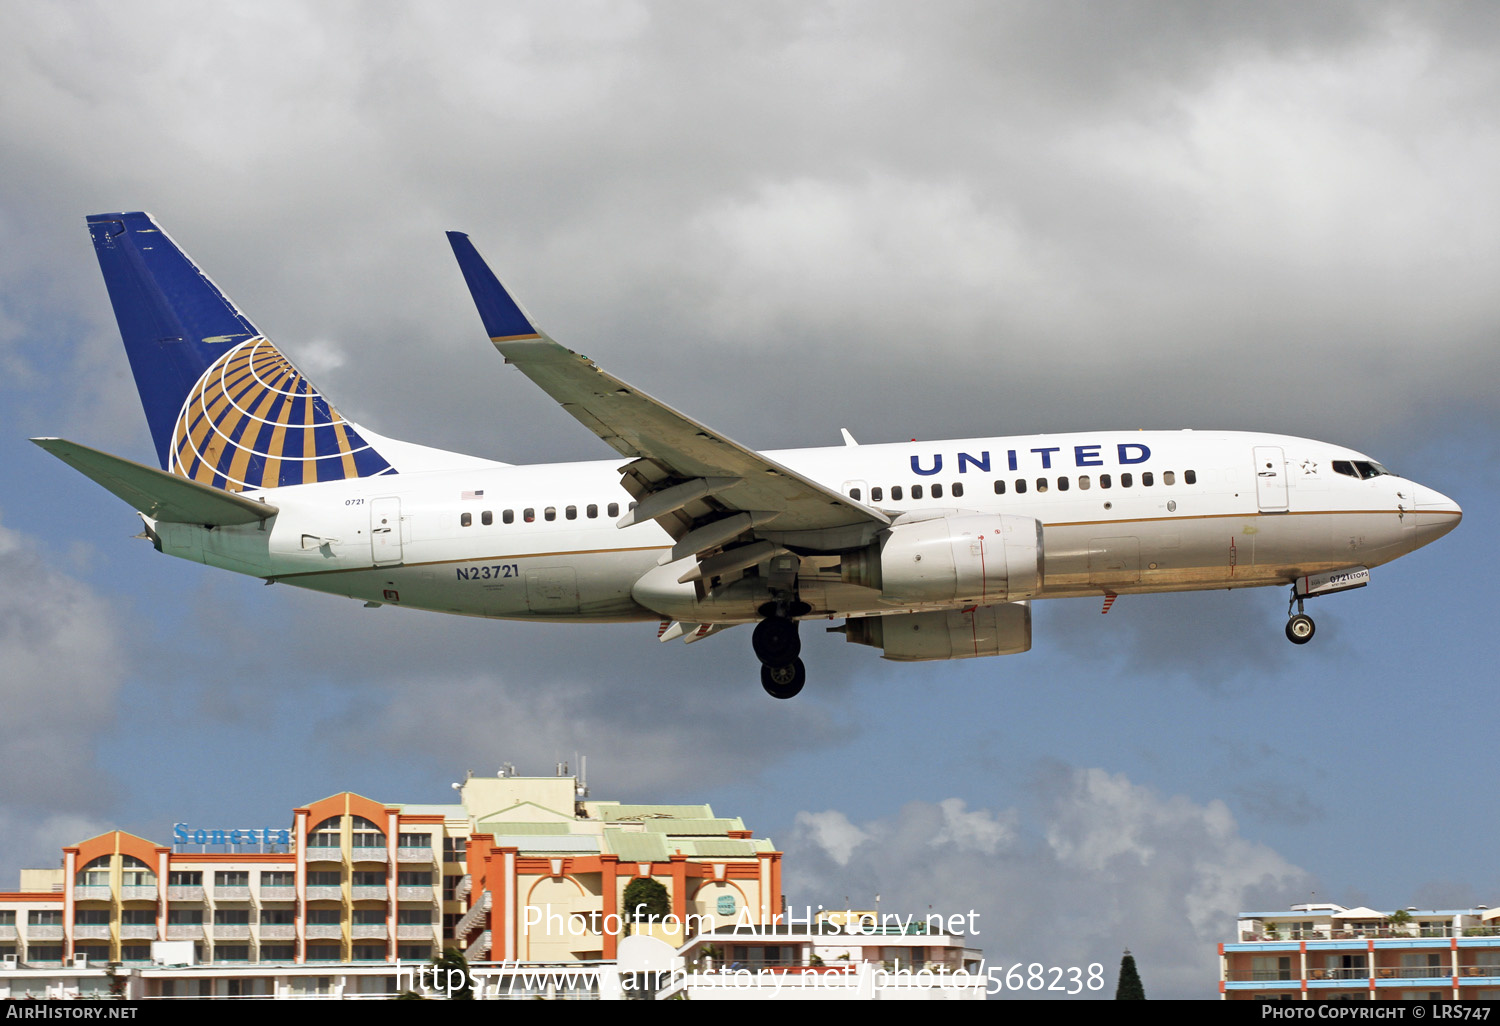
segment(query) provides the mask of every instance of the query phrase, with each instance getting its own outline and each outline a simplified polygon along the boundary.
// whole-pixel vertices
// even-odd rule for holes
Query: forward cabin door
[[[370,528],[371,534],[372,559],[374,566],[380,566],[400,564],[403,558],[400,505],[400,497],[385,497],[372,499]]]
[[[1288,494],[1286,468],[1283,449],[1278,446],[1258,446],[1253,449],[1258,507],[1261,512],[1286,512],[1288,508]]]

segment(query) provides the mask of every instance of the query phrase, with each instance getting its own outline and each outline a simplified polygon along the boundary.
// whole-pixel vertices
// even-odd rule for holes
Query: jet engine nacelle
[[[966,602],[983,604],[1030,598],[1041,590],[1043,577],[1042,523],[1033,518],[1006,514],[948,513],[915,518],[901,517],[871,545],[843,557],[843,582],[878,589],[885,598],[912,604]]]
[[[848,619],[845,630],[846,641],[881,648],[883,658],[898,661],[946,660],[1022,653],[1031,648],[1031,614],[1029,600],[992,605],[984,605],[962,610],[952,610]]]

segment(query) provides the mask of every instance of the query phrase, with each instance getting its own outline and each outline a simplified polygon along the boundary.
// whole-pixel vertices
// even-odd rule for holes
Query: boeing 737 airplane
[[[737,624],[749,624],[765,691],[789,699],[804,687],[799,623],[838,620],[848,642],[875,647],[892,660],[941,660],[1020,653],[1031,648],[1031,599],[1101,597],[1106,612],[1116,595],[1280,585],[1290,589],[1286,636],[1301,645],[1315,633],[1304,599],[1366,585],[1371,569],[1432,542],[1460,523],[1458,504],[1350,449],[1295,437],[1218,431],[1108,432],[860,445],[845,431],[843,446],[759,454],[630,386],[546,336],[504,288],[463,233],[448,237],[487,334],[503,356],[620,455],[597,463],[515,466],[388,439],[345,419],[144,212],[94,215],[87,222],[160,460],[161,471],[54,437],[33,440],[137,509],[157,550],[256,577],[387,605],[494,618],[588,622],[660,620],[659,639],[692,642]]]

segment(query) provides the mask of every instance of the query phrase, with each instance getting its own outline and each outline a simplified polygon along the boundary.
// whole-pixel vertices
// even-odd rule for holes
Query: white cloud
[[[1245,838],[1222,801],[1197,803],[1184,796],[1167,796],[1100,769],[1053,769],[1041,788],[1040,812],[1030,821],[1015,809],[971,811],[958,799],[905,805],[893,818],[855,824],[838,810],[798,814],[788,854],[788,892],[793,905],[837,903],[847,894],[857,908],[880,892],[884,910],[901,913],[978,914],[976,943],[993,962],[1038,961],[1046,965],[1104,964],[1111,992],[1121,950],[1133,950],[1153,997],[1209,997],[1216,984],[1215,944],[1232,936],[1236,915],[1247,907],[1280,904],[1306,888],[1306,873],[1269,848]]]
[[[0,819],[10,820],[11,829],[0,829],[11,854],[30,850],[32,859],[56,857],[27,847],[59,832],[45,825],[28,834],[21,826],[24,810],[49,809],[45,824],[74,824],[78,816],[100,810],[109,790],[94,756],[94,740],[112,721],[126,658],[115,613],[90,587],[51,568],[37,552],[35,540],[0,525],[0,659],[0,680],[4,686],[4,708],[0,720]]]

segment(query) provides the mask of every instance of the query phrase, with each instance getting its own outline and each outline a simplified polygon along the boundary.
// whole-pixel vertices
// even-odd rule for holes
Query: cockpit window
[[[1389,475],[1391,472],[1379,464],[1373,461],[1353,461],[1335,460],[1332,464],[1334,471],[1339,474],[1365,480],[1384,475]]]

